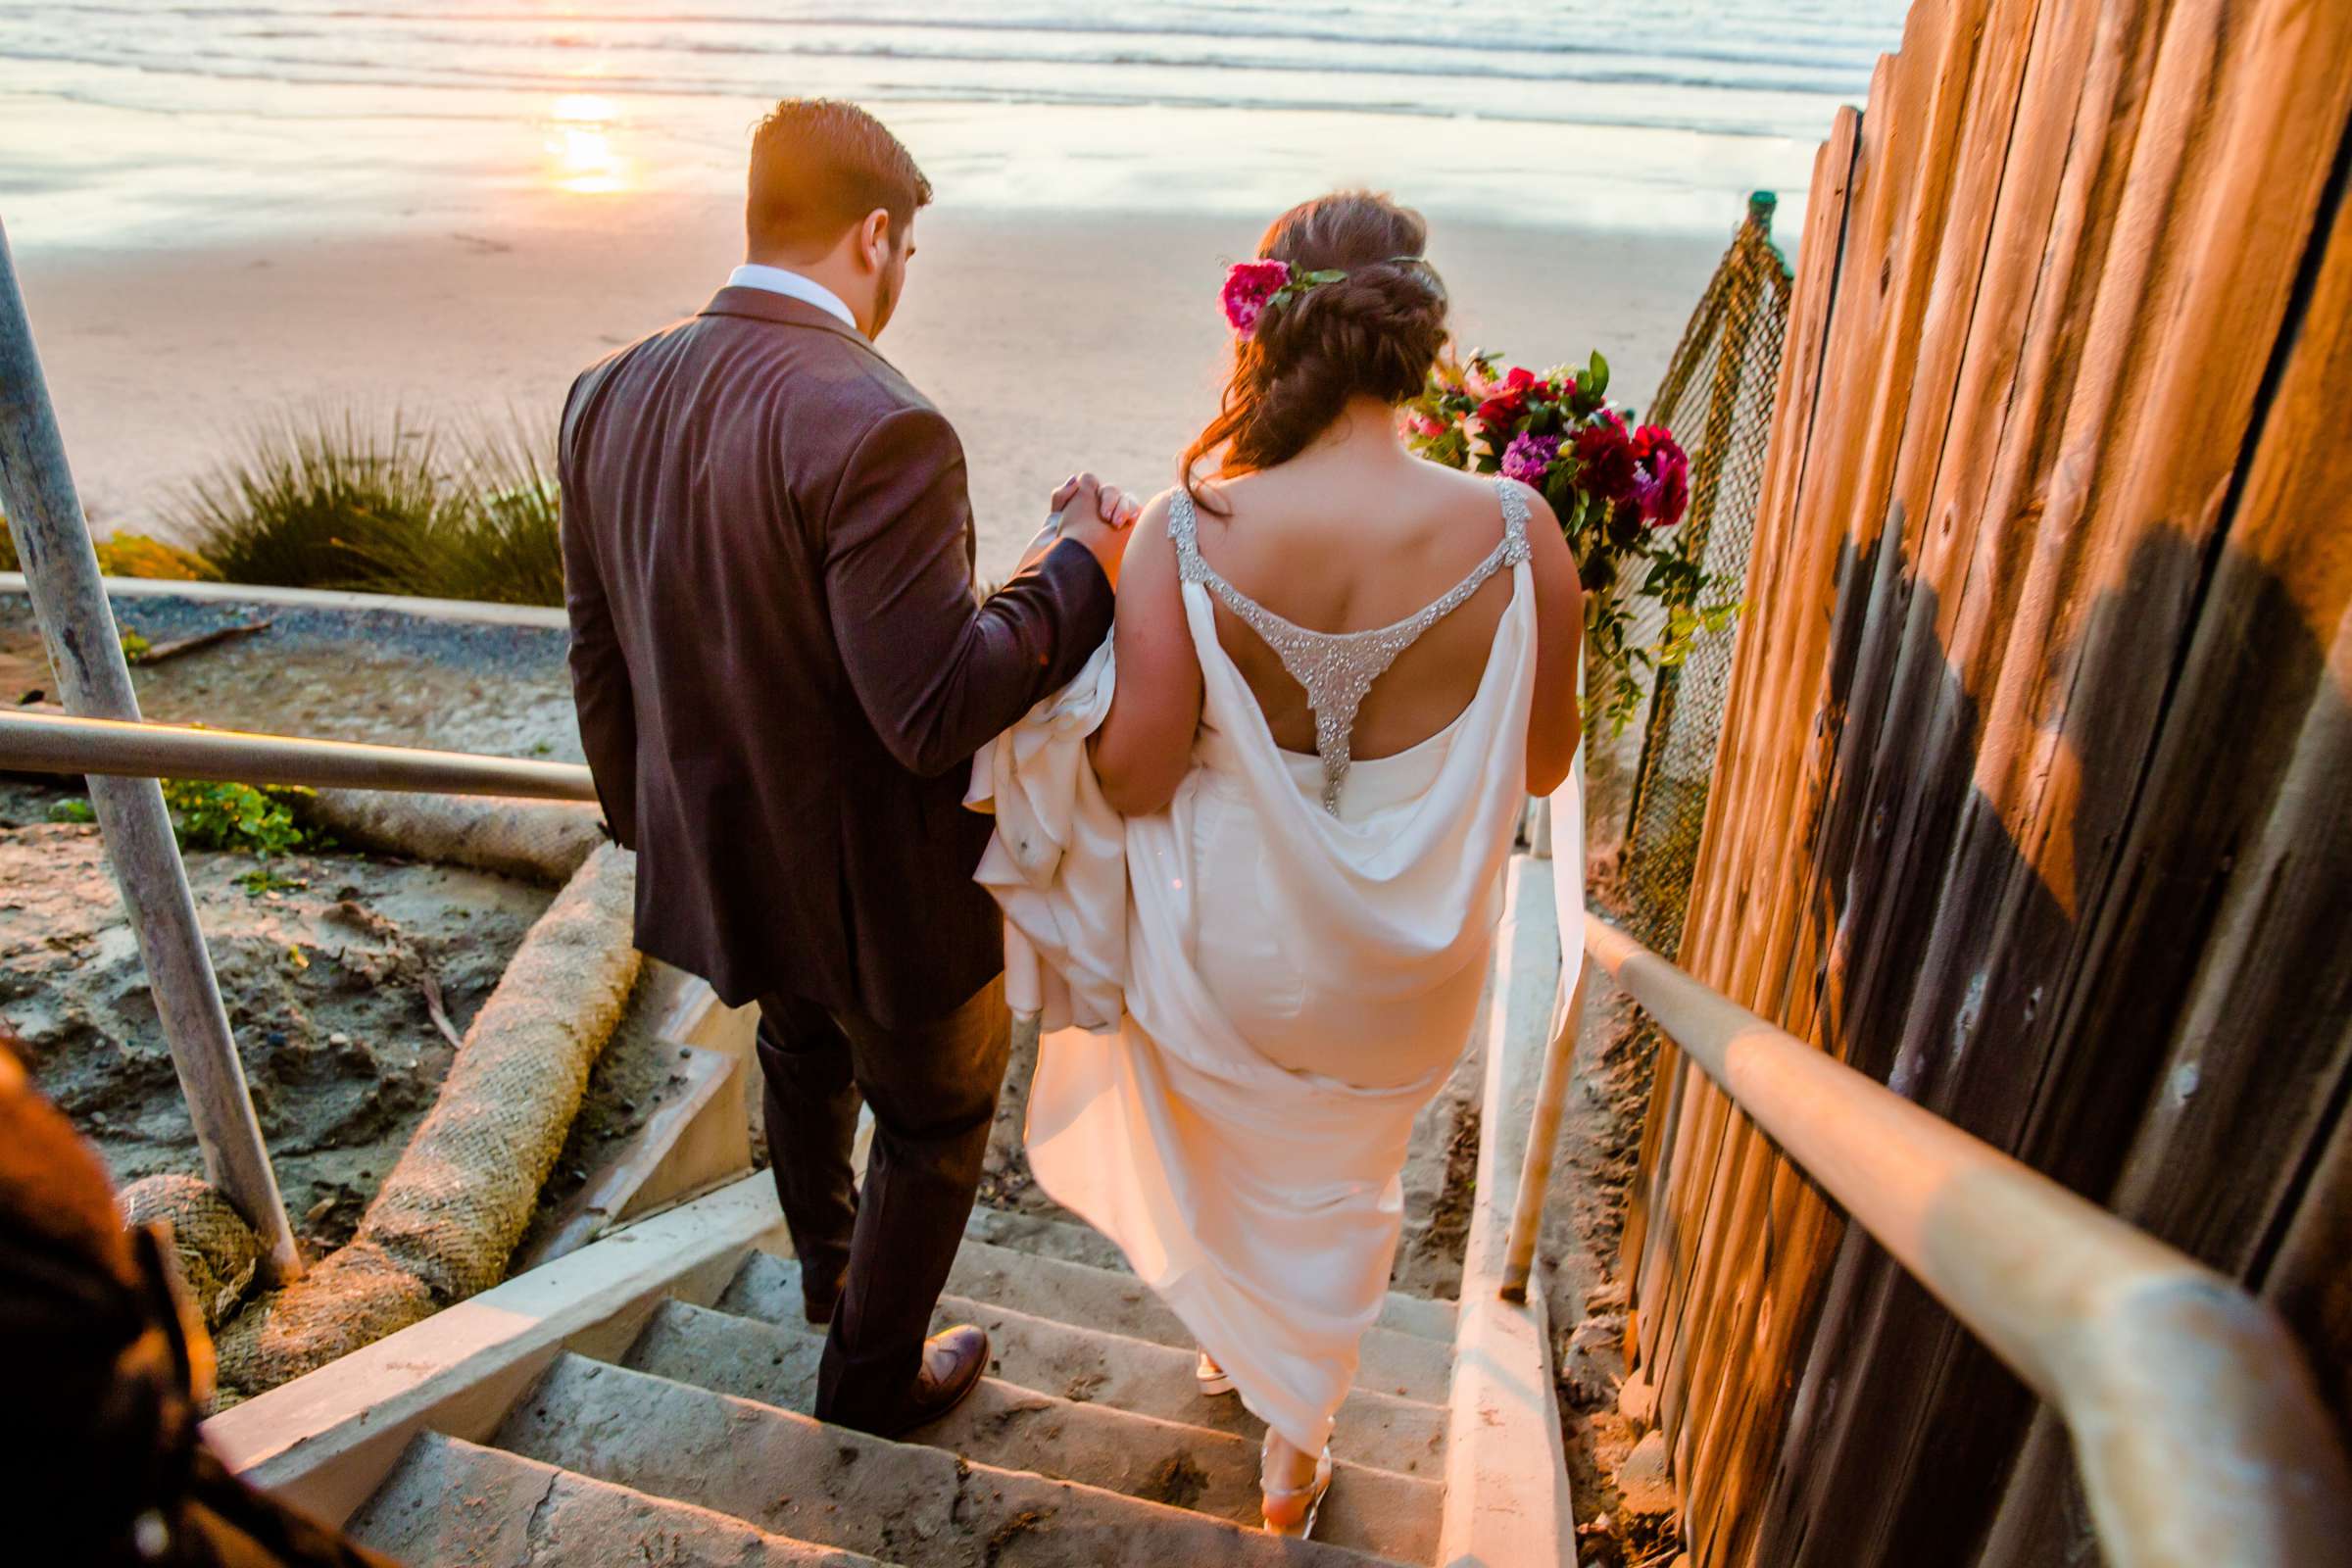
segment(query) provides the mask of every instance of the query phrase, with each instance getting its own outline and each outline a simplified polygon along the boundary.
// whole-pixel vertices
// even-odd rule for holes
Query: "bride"
[[[1276,220],[1225,290],[1237,341],[1221,410],[1187,454],[1180,485],[1145,510],[1118,581],[1114,637],[1083,675],[982,756],[974,796],[994,795],[998,835],[979,873],[1007,910],[1010,994],[1046,1014],[1027,1135],[1041,1187],[1112,1239],[1199,1340],[1203,1395],[1234,1393],[1268,1425],[1260,1478],[1267,1528],[1306,1535],[1332,1476],[1328,1437],[1386,1290],[1401,1222],[1400,1173],[1415,1113],[1445,1081],[1472,1027],[1500,904],[1501,875],[1525,799],[1561,783],[1576,749],[1581,593],[1571,555],[1543,497],[1517,482],[1463,474],[1412,457],[1397,435],[1397,406],[1418,392],[1447,339],[1446,289],[1426,260],[1424,220],[1380,195],[1342,192],[1300,205]]]

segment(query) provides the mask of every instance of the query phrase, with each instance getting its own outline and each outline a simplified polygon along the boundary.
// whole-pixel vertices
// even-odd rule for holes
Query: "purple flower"
[[[1540,485],[1547,469],[1556,458],[1561,442],[1558,436],[1522,433],[1513,439],[1501,458],[1500,468],[1503,476],[1532,485]]]

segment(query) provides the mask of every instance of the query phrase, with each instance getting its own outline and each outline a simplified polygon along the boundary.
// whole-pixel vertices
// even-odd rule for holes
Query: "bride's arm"
[[[1582,729],[1576,667],[1584,634],[1583,594],[1574,559],[1549,505],[1538,491],[1521,485],[1529,514],[1528,524],[1538,624],[1538,652],[1534,700],[1526,745],[1529,793],[1547,797],[1568,775]]]
[[[1147,507],[1135,526],[1117,588],[1114,640],[1117,679],[1110,710],[1092,740],[1093,762],[1107,803],[1124,816],[1146,816],[1166,808],[1188,770],[1202,705],[1201,673],[1186,620],[1174,548],[1167,531],[1169,497],[1163,494]]]

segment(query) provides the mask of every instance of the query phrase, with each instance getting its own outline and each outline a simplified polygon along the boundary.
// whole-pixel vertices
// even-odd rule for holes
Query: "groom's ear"
[[[859,254],[867,267],[877,272],[887,270],[893,258],[893,247],[901,241],[894,232],[891,216],[887,208],[876,208],[867,214],[860,222],[858,233]]]

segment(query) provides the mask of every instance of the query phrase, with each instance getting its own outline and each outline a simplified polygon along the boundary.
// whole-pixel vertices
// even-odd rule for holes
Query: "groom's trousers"
[[[1001,977],[935,1021],[887,1029],[858,1014],[787,997],[762,998],[757,1049],[763,1072],[765,1136],[780,1201],[803,1270],[803,1289],[813,1307],[839,1287],[818,1379],[816,1417],[856,1428],[877,1430],[894,1424],[913,1387],[928,1327],[971,1211],[1009,1050],[1009,1020]],[[860,1101],[872,1108],[876,1125],[861,1193],[853,1178],[852,1153]]]

